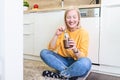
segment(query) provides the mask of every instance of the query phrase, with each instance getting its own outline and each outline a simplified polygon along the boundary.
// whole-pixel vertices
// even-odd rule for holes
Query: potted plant
[[[23,2],[24,10],[28,10],[29,4],[27,1],[28,0],[24,0]]]

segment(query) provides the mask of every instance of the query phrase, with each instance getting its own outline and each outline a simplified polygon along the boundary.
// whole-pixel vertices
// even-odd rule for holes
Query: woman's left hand
[[[69,49],[73,50],[76,49],[76,44],[74,40],[73,39],[69,39],[69,43],[70,47]]]

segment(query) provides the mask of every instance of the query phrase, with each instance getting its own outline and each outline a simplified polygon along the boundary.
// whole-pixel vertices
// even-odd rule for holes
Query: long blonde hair
[[[81,19],[80,10],[77,8],[72,6],[67,9],[66,10],[64,16],[65,25],[68,27],[67,23],[66,22],[66,17],[69,11],[74,10],[77,12],[79,21],[77,25],[79,28],[80,24],[80,17]]]

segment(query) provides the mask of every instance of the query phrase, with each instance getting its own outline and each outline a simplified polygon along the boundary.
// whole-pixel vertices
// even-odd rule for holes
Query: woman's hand
[[[60,26],[56,31],[55,35],[59,36],[59,35],[63,34],[61,33],[65,31],[65,26]]]
[[[78,53],[79,51],[76,46],[76,43],[73,41],[75,40],[69,39],[69,43],[70,47],[69,49],[71,49],[74,53]]]
[[[70,48],[68,48],[72,50],[76,49],[76,44],[74,40],[70,39],[69,38],[69,42]]]

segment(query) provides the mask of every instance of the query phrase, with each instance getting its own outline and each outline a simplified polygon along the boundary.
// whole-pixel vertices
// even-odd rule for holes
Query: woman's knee
[[[40,57],[42,58],[47,54],[49,50],[45,49],[44,49],[40,51]]]
[[[92,64],[90,59],[88,58],[81,58],[77,60],[81,62],[79,63],[82,63],[86,68],[90,69]]]

